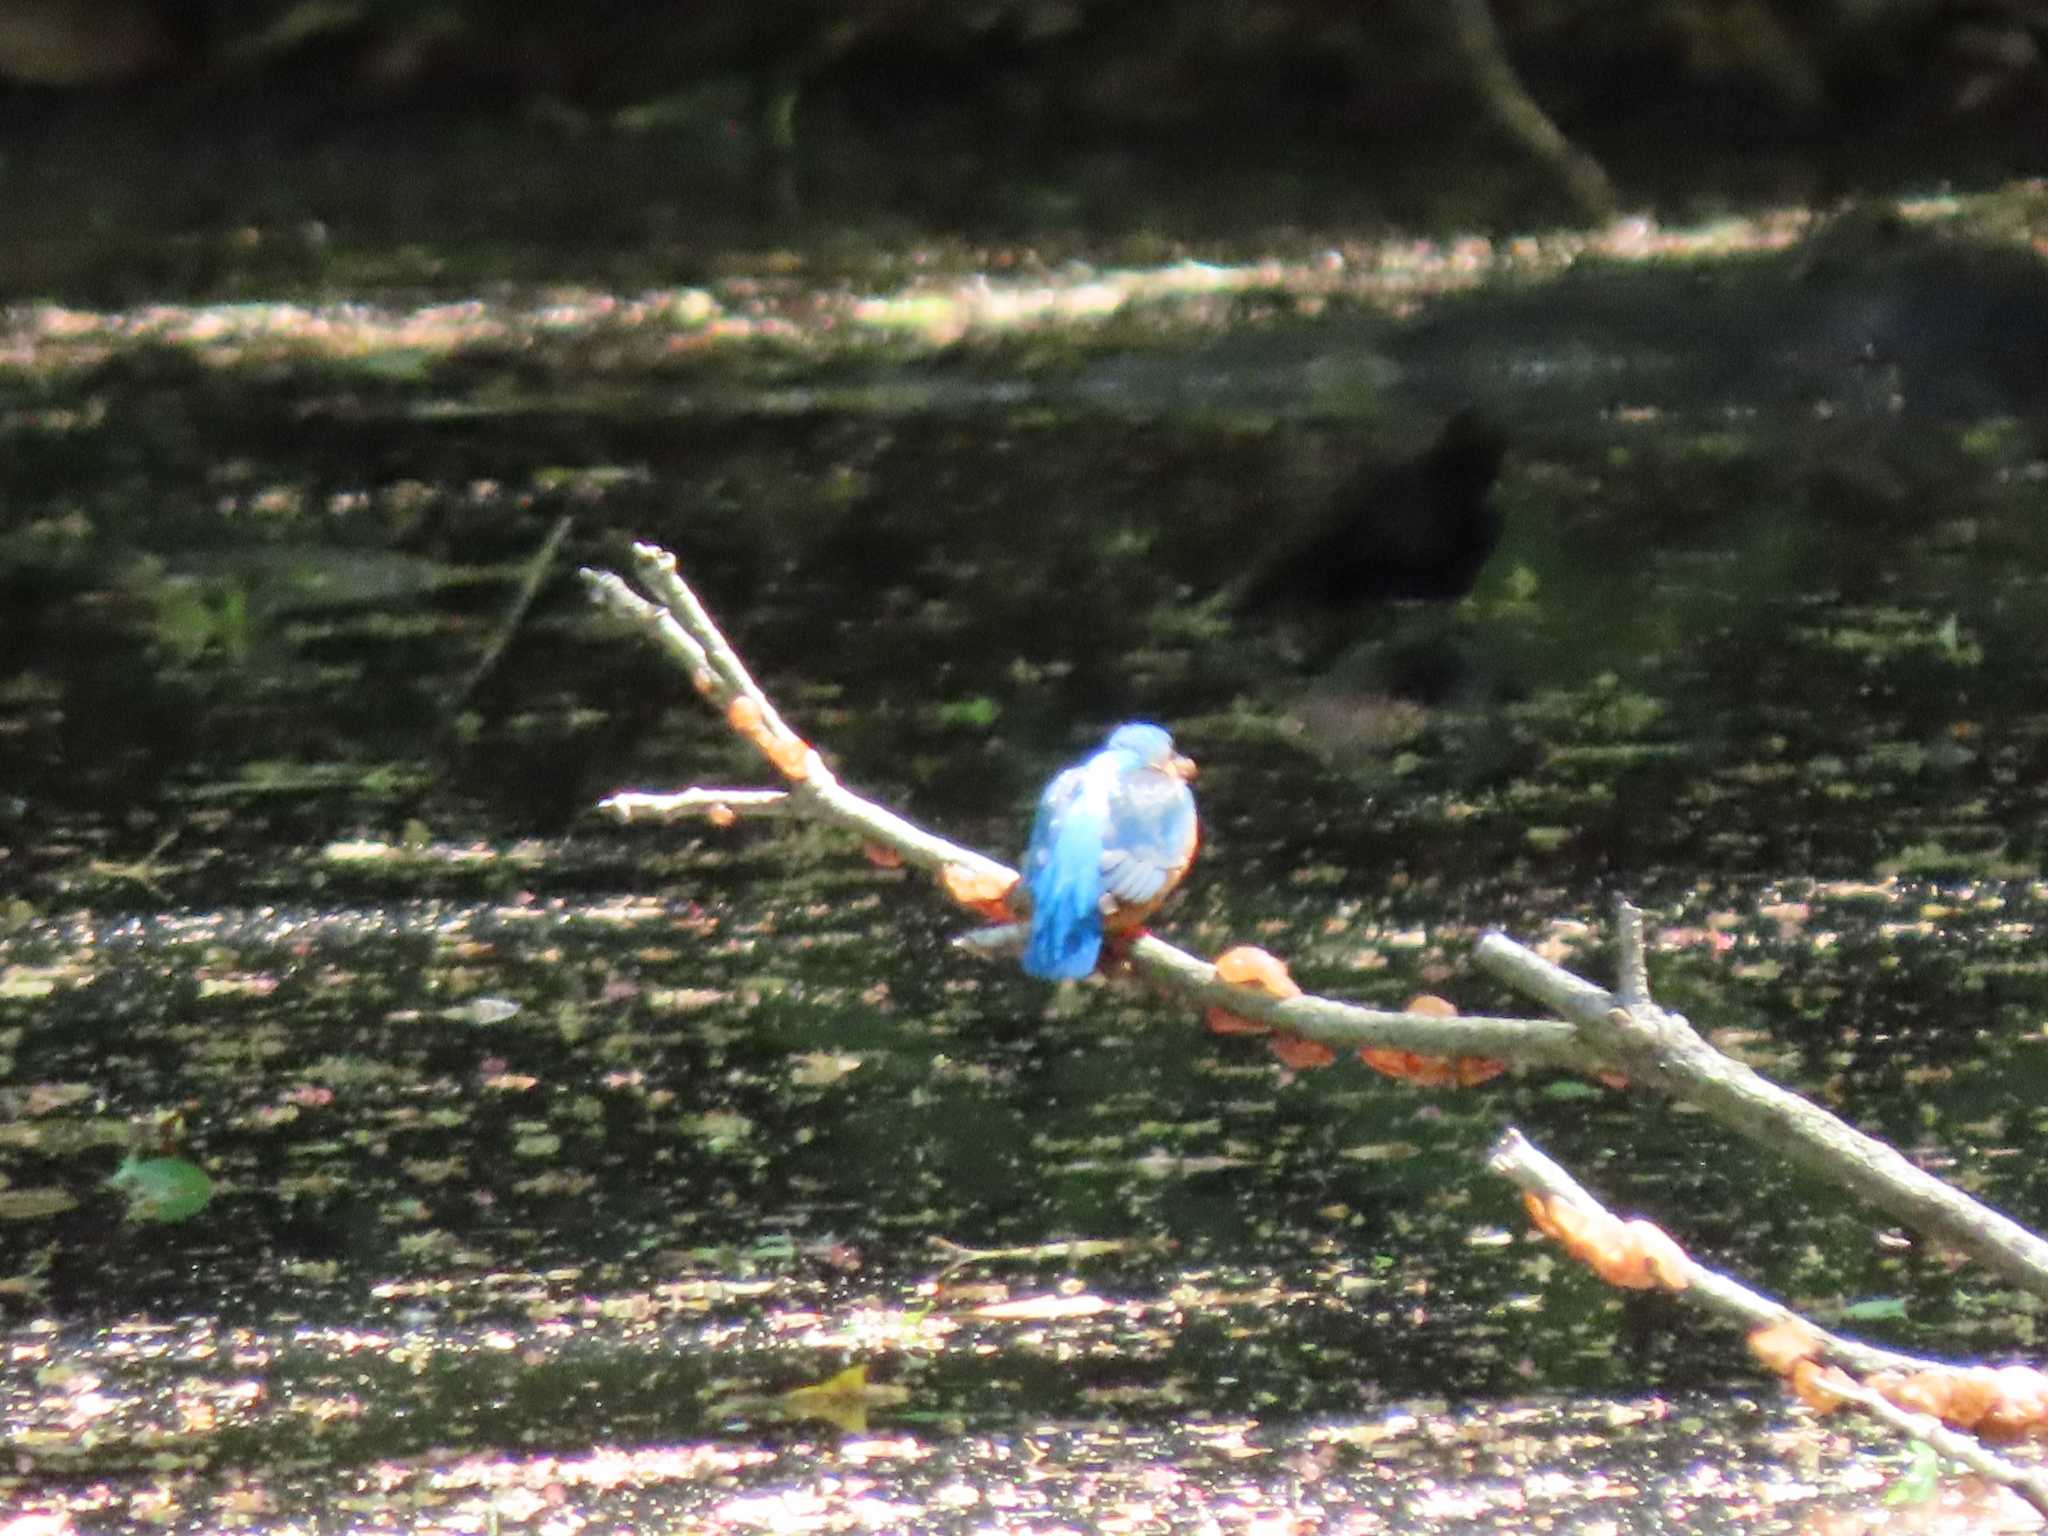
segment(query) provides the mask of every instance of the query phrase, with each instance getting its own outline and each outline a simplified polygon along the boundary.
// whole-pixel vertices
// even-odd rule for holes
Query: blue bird
[[[1156,724],[1132,723],[1118,727],[1095,754],[1055,775],[1040,797],[1024,862],[1022,886],[1029,903],[1029,931],[1022,962],[1027,973],[1047,980],[1085,977],[1095,969],[1105,937],[1135,930],[1161,905],[1185,875],[1199,842],[1197,816],[1189,783],[1196,765],[1175,752],[1171,735]]]

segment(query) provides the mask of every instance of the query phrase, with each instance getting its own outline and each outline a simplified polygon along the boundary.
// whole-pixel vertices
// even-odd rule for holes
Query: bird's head
[[[1120,725],[1105,741],[1105,750],[1127,754],[1144,767],[1187,781],[1195,779],[1197,768],[1192,760],[1176,752],[1171,735],[1160,726],[1142,721]]]

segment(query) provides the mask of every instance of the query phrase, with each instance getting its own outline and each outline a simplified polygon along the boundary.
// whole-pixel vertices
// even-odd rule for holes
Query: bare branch
[[[1795,1323],[1812,1335],[1825,1359],[1856,1373],[1953,1371],[1949,1364],[1875,1347],[1821,1329],[1783,1305],[1686,1256],[1683,1288],[1671,1292],[1754,1331]],[[2033,1506],[2048,1514],[2048,1474],[2010,1462],[1986,1449],[1975,1437],[1945,1425],[1933,1416],[1901,1408],[1864,1383],[1830,1377],[1829,1391],[1855,1404],[1905,1437],[1917,1440],[1993,1482],[2012,1489]],[[1513,1127],[1489,1151],[1486,1167],[1524,1190],[1611,1216],[1595,1197]]]
[[[1480,966],[1578,1025],[1586,1043],[1638,1084],[1697,1105],[1726,1125],[1802,1167],[1838,1182],[1910,1227],[1958,1248],[2032,1293],[2048,1297],[2048,1241],[1921,1169],[1894,1148],[1853,1128],[1836,1116],[1720,1052],[1699,1036],[1685,1019],[1646,1000],[1633,1004],[1564,970],[1496,931],[1482,936],[1475,954]]]
[[[494,635],[457,689],[446,710],[450,716],[460,709],[497,667],[545,581],[573,524],[570,516],[562,515],[556,521],[540,547],[528,561],[518,588]]]
[[[1940,1363],[1868,1345],[1827,1332],[1807,1322],[1781,1303],[1752,1290],[1728,1276],[1699,1264],[1687,1255],[1687,1286],[1678,1294],[1750,1330],[1799,1320],[1819,1339],[1829,1359],[1861,1373],[1889,1369],[1914,1370],[1932,1368]],[[1534,1145],[1519,1129],[1509,1128],[1488,1152],[1486,1168],[1522,1189],[1569,1202],[1589,1210],[1606,1211],[1606,1207],[1563,1168]]]
[[[1015,883],[1018,874],[1003,863],[938,835],[843,787],[820,756],[788,726],[682,577],[668,551],[642,544],[634,546],[636,572],[660,602],[649,602],[613,573],[585,569],[583,576],[595,602],[653,639],[685,670],[700,693],[787,778],[782,807],[787,813],[833,821],[867,841],[891,849],[911,865],[937,873],[955,894],[964,887],[999,895]],[[1459,1016],[1441,1017],[1359,1007],[1333,999],[1309,996],[1283,998],[1219,980],[1213,964],[1148,934],[1130,942],[1125,955],[1131,969],[1176,997],[1311,1039],[1340,1051],[1374,1047],[1453,1057],[1480,1056],[1591,1073],[1602,1065],[1571,1026],[1552,1020]],[[725,804],[737,809],[732,790],[684,791],[691,805]],[[633,815],[653,808],[638,795],[605,802],[616,814]],[[994,950],[1014,942],[1005,932],[975,936],[974,948]],[[745,700],[748,713],[735,719],[734,701]]]
[[[1733,1129],[1848,1187],[1908,1224],[1961,1248],[2029,1290],[2048,1296],[2048,1243],[1919,1169],[1899,1153],[1710,1047],[1681,1016],[1658,1007],[1649,996],[1642,915],[1625,901],[1617,908],[1620,990],[1612,993],[1551,963],[1499,933],[1483,935],[1475,954],[1483,967],[1555,1011],[1559,1019],[1450,1016],[1368,1009],[1327,998],[1275,993],[1221,980],[1216,966],[1147,933],[1125,947],[1122,963],[1173,996],[1342,1050],[1390,1050],[1453,1058],[1495,1058],[1593,1073],[1625,1072],[1632,1083],[1696,1104]],[[680,575],[667,551],[640,544],[634,551],[638,574],[660,603],[650,602],[609,572],[583,572],[595,600],[660,643],[698,689],[784,778],[783,790],[695,789],[671,797],[627,792],[605,803],[621,819],[761,811],[830,821],[934,874],[952,899],[975,910],[999,912],[1018,875],[1002,862],[936,834],[843,787],[820,755],[786,723]],[[1659,1262],[1683,1266],[1683,1287],[1705,1304],[1754,1328],[1793,1323],[1812,1332],[1825,1355],[1864,1372],[1953,1370],[1812,1330],[1782,1306],[1692,1261],[1653,1228]],[[2048,1510],[2048,1480],[2015,1470],[1964,1437],[1850,1382],[1856,1391],[1839,1393]],[[1492,1153],[1493,1170],[1609,1222],[1598,1203],[1512,1131]],[[1013,924],[982,929],[963,942],[991,953],[1018,945],[1024,930]],[[1655,1283],[1629,1275],[1621,1283]]]
[[[686,631],[701,644],[710,664],[731,695],[748,697],[760,710],[771,735],[795,737],[765,692],[761,690],[691,588],[679,577],[674,556],[666,550],[646,543],[635,543],[633,551],[640,578],[659,603],[673,613]]]
[[[613,573],[585,570],[582,574],[595,601],[653,638],[686,669],[698,691],[732,718],[731,705],[744,698],[757,713],[757,728],[741,732],[768,756],[770,747],[794,746],[793,761],[770,755],[770,762],[791,779],[787,792],[792,812],[837,819],[870,840],[889,846],[911,864],[934,870],[956,865],[990,882],[1008,885],[1016,873],[997,861],[953,843],[843,788],[821,758],[788,727],[676,570],[672,554],[643,543],[635,546],[636,567],[651,587],[665,594],[663,606],[646,601]]]
[[[1947,1426],[1934,1416],[1903,1409],[1863,1383],[1836,1381],[1830,1389],[1908,1439],[1922,1441],[1940,1455],[1960,1464],[1989,1481],[2011,1489],[2035,1509],[2048,1516],[2048,1474],[2019,1465],[1992,1452],[1973,1436]]]

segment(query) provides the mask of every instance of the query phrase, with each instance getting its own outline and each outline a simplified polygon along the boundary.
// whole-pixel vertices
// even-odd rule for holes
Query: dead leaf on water
[[[858,1069],[863,1063],[859,1055],[820,1051],[800,1054],[792,1059],[790,1070],[790,1081],[797,1087],[826,1087],[836,1083]]]
[[[1089,1292],[1072,1295],[1051,1294],[972,1308],[969,1315],[992,1320],[1027,1321],[1050,1321],[1092,1316],[1112,1309],[1113,1303]]]
[[[900,1406],[909,1400],[908,1389],[894,1384],[869,1382],[865,1363],[847,1368],[823,1380],[778,1394],[735,1395],[710,1404],[709,1410],[714,1416],[824,1421],[845,1433],[866,1433],[870,1411]]]
[[[71,1209],[77,1204],[76,1198],[66,1189],[55,1187],[37,1187],[33,1188],[0,1190],[0,1220],[29,1220],[61,1213]]]

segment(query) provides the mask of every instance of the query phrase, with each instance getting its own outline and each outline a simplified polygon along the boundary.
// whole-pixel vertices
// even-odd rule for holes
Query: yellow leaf
[[[899,1386],[868,1383],[866,1364],[859,1364],[847,1368],[822,1381],[788,1391],[772,1401],[775,1414],[792,1419],[813,1419],[825,1421],[846,1433],[866,1433],[869,1410],[900,1405],[908,1400],[908,1390]]]

